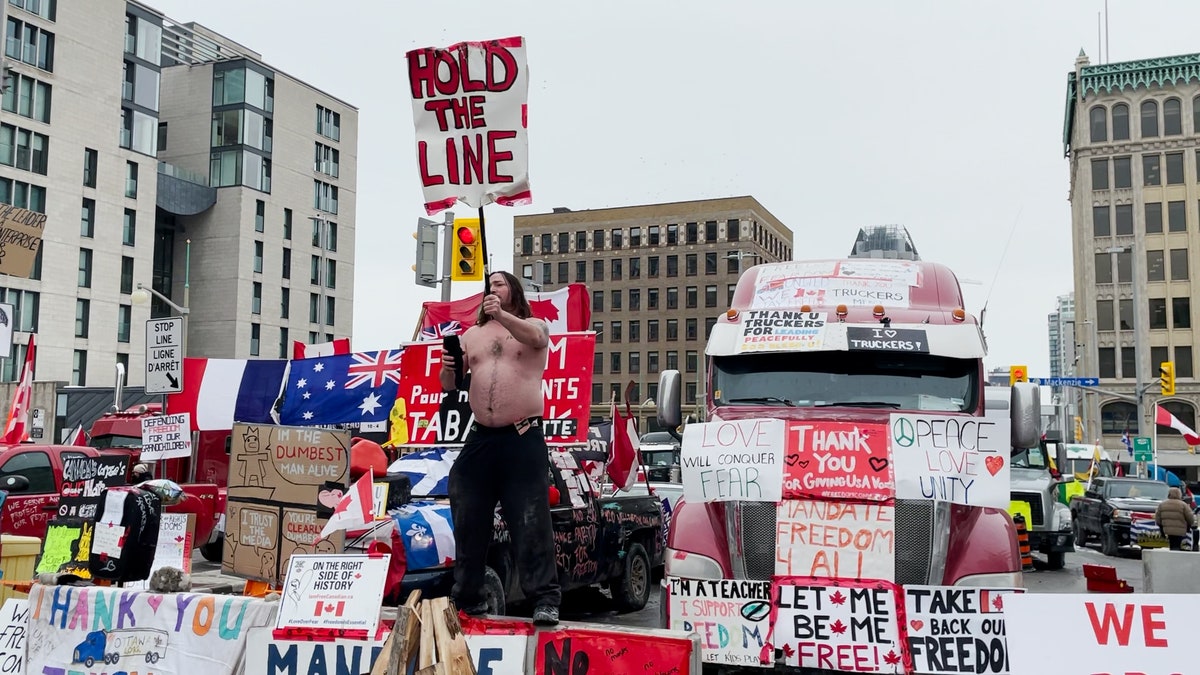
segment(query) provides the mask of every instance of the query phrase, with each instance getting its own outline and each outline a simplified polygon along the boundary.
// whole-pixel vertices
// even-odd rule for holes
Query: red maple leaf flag
[[[609,445],[607,472],[616,488],[624,490],[637,481],[639,439],[636,427],[636,422],[626,405],[626,415],[623,419],[614,399],[611,410],[612,418],[611,437]]]
[[[1003,602],[1000,592],[991,590],[981,590],[979,597],[980,613],[994,613],[1003,611]]]
[[[314,616],[319,617],[325,614],[331,614],[340,618],[343,615],[345,607],[345,601],[339,601],[336,603],[328,603],[318,599],[314,611]]]
[[[1169,427],[1177,431],[1182,435],[1189,446],[1200,445],[1200,436],[1193,430],[1177,418],[1171,412],[1156,404],[1155,409],[1157,425]]]
[[[31,405],[33,374],[35,358],[35,335],[30,335],[24,364],[21,371],[20,381],[14,395],[4,434],[0,442],[7,444],[18,444],[30,439],[30,428],[29,409]]]
[[[369,469],[340,500],[326,524],[319,537],[323,539],[340,530],[363,528],[374,521],[373,496],[373,471]]]

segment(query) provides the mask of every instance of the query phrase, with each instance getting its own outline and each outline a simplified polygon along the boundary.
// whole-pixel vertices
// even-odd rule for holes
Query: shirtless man
[[[513,543],[522,592],[535,606],[533,621],[541,626],[557,624],[561,598],[549,506],[549,455],[540,424],[544,406],[541,388],[542,376],[547,363],[549,328],[543,320],[533,318],[519,279],[505,271],[489,275],[489,291],[482,302],[477,323],[460,337],[466,367],[472,374],[468,397],[475,421],[448,478],[456,548],[454,596],[458,607],[471,616],[487,613],[487,602],[483,596],[487,551],[493,536],[494,508],[499,501]],[[455,390],[454,358],[443,352],[440,382],[445,391]]]

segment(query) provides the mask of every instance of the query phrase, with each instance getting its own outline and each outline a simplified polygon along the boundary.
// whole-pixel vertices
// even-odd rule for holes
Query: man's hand
[[[447,352],[443,351],[441,357],[441,361],[443,369],[453,371],[456,365],[454,357]]]
[[[482,312],[493,319],[498,319],[502,310],[501,300],[495,294],[490,294],[484,297],[482,305]]]

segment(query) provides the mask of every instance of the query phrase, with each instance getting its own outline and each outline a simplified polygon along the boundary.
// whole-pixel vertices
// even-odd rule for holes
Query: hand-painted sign
[[[192,572],[192,553],[194,546],[195,514],[171,513],[163,513],[160,520],[158,538],[150,574],[164,567],[173,567],[189,574]],[[149,579],[123,583],[123,588],[149,589]]]
[[[800,576],[826,578],[894,580],[895,556],[894,505],[878,503],[853,503],[841,501],[782,500],[777,508],[775,576]]]
[[[896,483],[896,497],[902,499],[922,499],[1007,509],[1010,503],[1010,426],[1007,418],[987,417],[915,415],[895,413],[890,416],[889,439]]]
[[[0,205],[0,273],[12,277],[29,278],[32,274],[36,256],[42,242],[47,215],[8,205]]]
[[[95,526],[95,522],[74,518],[68,519],[56,519],[50,522],[43,540],[41,552],[35,570],[36,574],[49,573],[67,573],[90,579],[89,559]]]
[[[186,413],[142,418],[142,441],[143,445],[140,455],[141,459],[147,461],[186,457],[190,457],[192,453],[191,440],[190,414]]]
[[[848,672],[907,673],[902,647],[895,586],[884,582],[857,582],[847,580],[826,584],[819,580],[800,578],[776,578],[775,612],[770,643],[774,649],[783,651],[784,663],[790,666]]]
[[[291,555],[276,625],[277,629],[314,629],[318,628],[373,631],[377,628],[390,555],[375,556],[348,554],[329,555]]]
[[[1196,673],[1187,658],[1195,642],[1193,596],[1182,594],[1174,595],[1038,594],[1027,593],[1004,598],[1004,604],[1011,673],[1054,673],[1063,675]],[[1052,641],[1046,628],[1053,626]],[[1049,640],[1054,648],[1047,648]]]
[[[876,501],[889,500],[896,496],[887,441],[887,428],[880,424],[830,422],[789,422],[786,444],[783,490],[783,498],[810,497],[834,499],[860,499]]]
[[[904,586],[907,644],[916,672],[931,675],[950,674],[1004,674],[1013,672],[1009,667],[1004,607],[1009,596],[1024,589],[992,589],[957,586]]]
[[[129,459],[126,455],[107,455],[96,457],[89,457],[72,455],[63,457],[63,473],[62,494],[57,511],[59,518],[76,518],[95,521],[103,493],[106,488],[125,486]]]
[[[328,641],[296,640],[278,640],[273,637],[273,630],[268,628],[257,628],[249,630],[246,644],[246,666],[243,672],[273,675],[334,675],[368,673],[383,649],[384,640],[372,639],[362,640],[336,639]]]
[[[474,209],[493,202],[504,205],[518,205],[531,203],[528,173],[528,153],[527,122],[528,74],[525,43],[521,36],[495,40],[459,43],[446,48],[421,48],[406,53],[416,135],[418,163],[427,213],[431,215],[452,206],[459,198]]]
[[[929,348],[926,330],[916,329],[898,329],[878,327],[847,327],[846,331],[848,347],[850,351],[897,351],[919,353],[929,353]]]
[[[892,307],[908,307],[910,303],[910,289],[906,283],[889,280],[836,277],[797,277],[777,279],[765,283],[760,279],[751,305],[752,309],[765,309],[809,306],[822,307],[838,305],[865,306],[882,305]]]
[[[8,598],[0,609],[0,675],[23,675],[25,671],[26,638],[28,627],[29,604],[27,599]]]
[[[534,631],[532,624],[525,621],[502,619],[463,617],[461,625],[478,675],[523,675],[530,671],[526,669],[529,643]]]
[[[406,345],[402,367],[402,382],[397,395],[403,400],[409,436],[403,445],[442,445],[463,443],[474,420],[466,391],[457,392],[452,400],[442,392],[439,376],[441,365],[441,343],[423,342]],[[595,333],[573,333],[551,336],[546,370],[543,375],[542,390],[544,401],[542,432],[550,444],[586,444],[590,412],[593,359],[595,344]]]
[[[681,471],[685,499],[697,502],[730,501],[755,501],[778,502],[782,495],[785,421],[774,419],[745,419],[692,424],[684,428],[681,452]]]
[[[770,581],[690,579],[686,578],[668,577],[669,588],[668,593],[670,629],[699,634],[703,662],[746,667],[771,667],[760,662],[760,655],[769,633],[769,617],[771,606]]]
[[[553,630],[539,630],[533,638],[535,645],[534,666],[531,672],[547,675],[570,675],[591,673],[690,673],[694,645],[691,639],[680,633],[670,633],[645,629],[618,631],[569,626],[561,626]]]
[[[817,350],[822,348],[824,328],[826,320],[823,313],[776,310],[748,310],[740,321],[742,333],[739,342],[739,351],[745,352],[766,351],[796,351]]]

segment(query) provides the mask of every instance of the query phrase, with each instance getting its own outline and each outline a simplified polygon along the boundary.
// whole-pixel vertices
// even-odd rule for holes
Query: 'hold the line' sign
[[[687,425],[684,431],[681,451],[682,477],[685,498],[692,502],[737,501],[758,501],[777,502],[782,498],[785,422],[777,419],[744,419]]]

